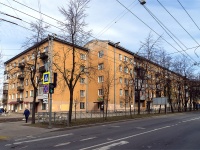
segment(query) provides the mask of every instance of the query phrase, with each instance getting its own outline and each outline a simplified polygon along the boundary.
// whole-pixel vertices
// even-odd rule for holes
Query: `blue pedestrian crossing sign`
[[[50,72],[47,72],[43,73],[43,84],[49,84],[50,82]]]

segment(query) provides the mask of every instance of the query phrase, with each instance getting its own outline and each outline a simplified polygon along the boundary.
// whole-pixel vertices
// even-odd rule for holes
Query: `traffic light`
[[[54,81],[53,79],[54,89],[57,85],[57,73],[54,73]]]
[[[54,93],[54,83],[49,83],[49,93],[52,94]]]

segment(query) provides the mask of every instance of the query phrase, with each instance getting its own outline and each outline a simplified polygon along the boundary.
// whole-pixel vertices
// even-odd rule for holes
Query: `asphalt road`
[[[137,149],[141,150],[145,149],[150,150],[161,149],[165,150],[166,149],[170,150],[173,149],[187,150],[192,149],[200,149],[200,112],[191,112],[186,113],[177,114],[134,120],[123,122],[115,123],[111,124],[99,125],[92,127],[81,128],[69,130],[59,131],[47,133],[43,135],[24,137],[19,138],[0,142],[0,149],[3,150],[17,149],[38,150],[50,150],[54,149],[59,150],[89,150],[93,149],[98,150],[107,150],[111,149],[116,150],[127,150],[125,149],[133,150]]]

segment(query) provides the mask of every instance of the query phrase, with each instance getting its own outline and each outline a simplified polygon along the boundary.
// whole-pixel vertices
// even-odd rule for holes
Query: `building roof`
[[[49,42],[47,41],[51,38],[48,38],[53,36],[49,36],[47,37],[38,43],[32,46],[20,53],[8,60],[4,62],[4,66],[5,65],[12,61],[28,52],[37,47],[47,42]],[[61,43],[64,44],[72,46],[73,44],[64,40],[60,39],[56,37],[55,36],[53,40]],[[81,49],[85,51],[88,51],[88,49],[84,47],[77,45],[75,45],[75,47]]]
[[[131,51],[123,47],[118,44],[116,44],[116,43],[109,40],[92,40],[89,42],[88,43],[95,41],[105,42],[109,43],[107,44],[110,45],[119,49],[129,54],[134,56],[136,59],[140,59],[148,62],[154,65],[170,72],[177,75],[178,76],[183,77],[185,76],[182,76],[182,75],[168,69],[154,62],[143,57],[138,55],[138,54]]]

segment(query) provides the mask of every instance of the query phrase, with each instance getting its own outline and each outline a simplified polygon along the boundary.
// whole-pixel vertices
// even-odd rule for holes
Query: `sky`
[[[163,37],[162,47],[169,53],[176,53],[171,55],[172,57],[179,54],[182,55],[184,50],[194,59],[190,61],[199,63],[200,51],[200,47],[198,47],[200,43],[200,21],[199,17],[200,11],[200,0],[147,0],[144,6],[140,4],[138,0],[91,0],[86,11],[87,15],[86,21],[88,24],[87,29],[91,29],[93,32],[91,39],[95,38],[105,40],[110,40],[114,42],[120,42],[120,46],[122,46],[133,52],[137,52],[142,43],[151,31],[155,39],[161,34]],[[41,12],[55,19],[62,21],[65,19],[58,10],[59,7],[67,7],[68,0],[4,0],[0,0],[0,19],[4,19],[18,24],[18,26],[4,21],[0,21],[0,49],[4,55],[3,62],[13,57],[24,50],[22,47],[27,38],[33,33],[29,31],[30,27],[29,23],[37,20],[27,15],[30,15],[36,18],[41,18],[40,14],[30,9],[32,8],[38,11],[40,7]],[[173,33],[185,46],[179,44],[183,48],[180,48],[149,14],[145,8],[145,7],[149,10]],[[58,35],[62,34],[56,21],[42,15],[44,21],[51,24],[48,30],[51,33],[55,33]],[[3,15],[2,13],[6,13],[13,16],[20,18],[22,21]],[[29,7],[31,8],[23,7],[19,2]],[[181,7],[180,2],[185,9],[185,10]],[[167,11],[162,7],[163,5],[167,10]],[[178,20],[178,23],[174,20]]]

